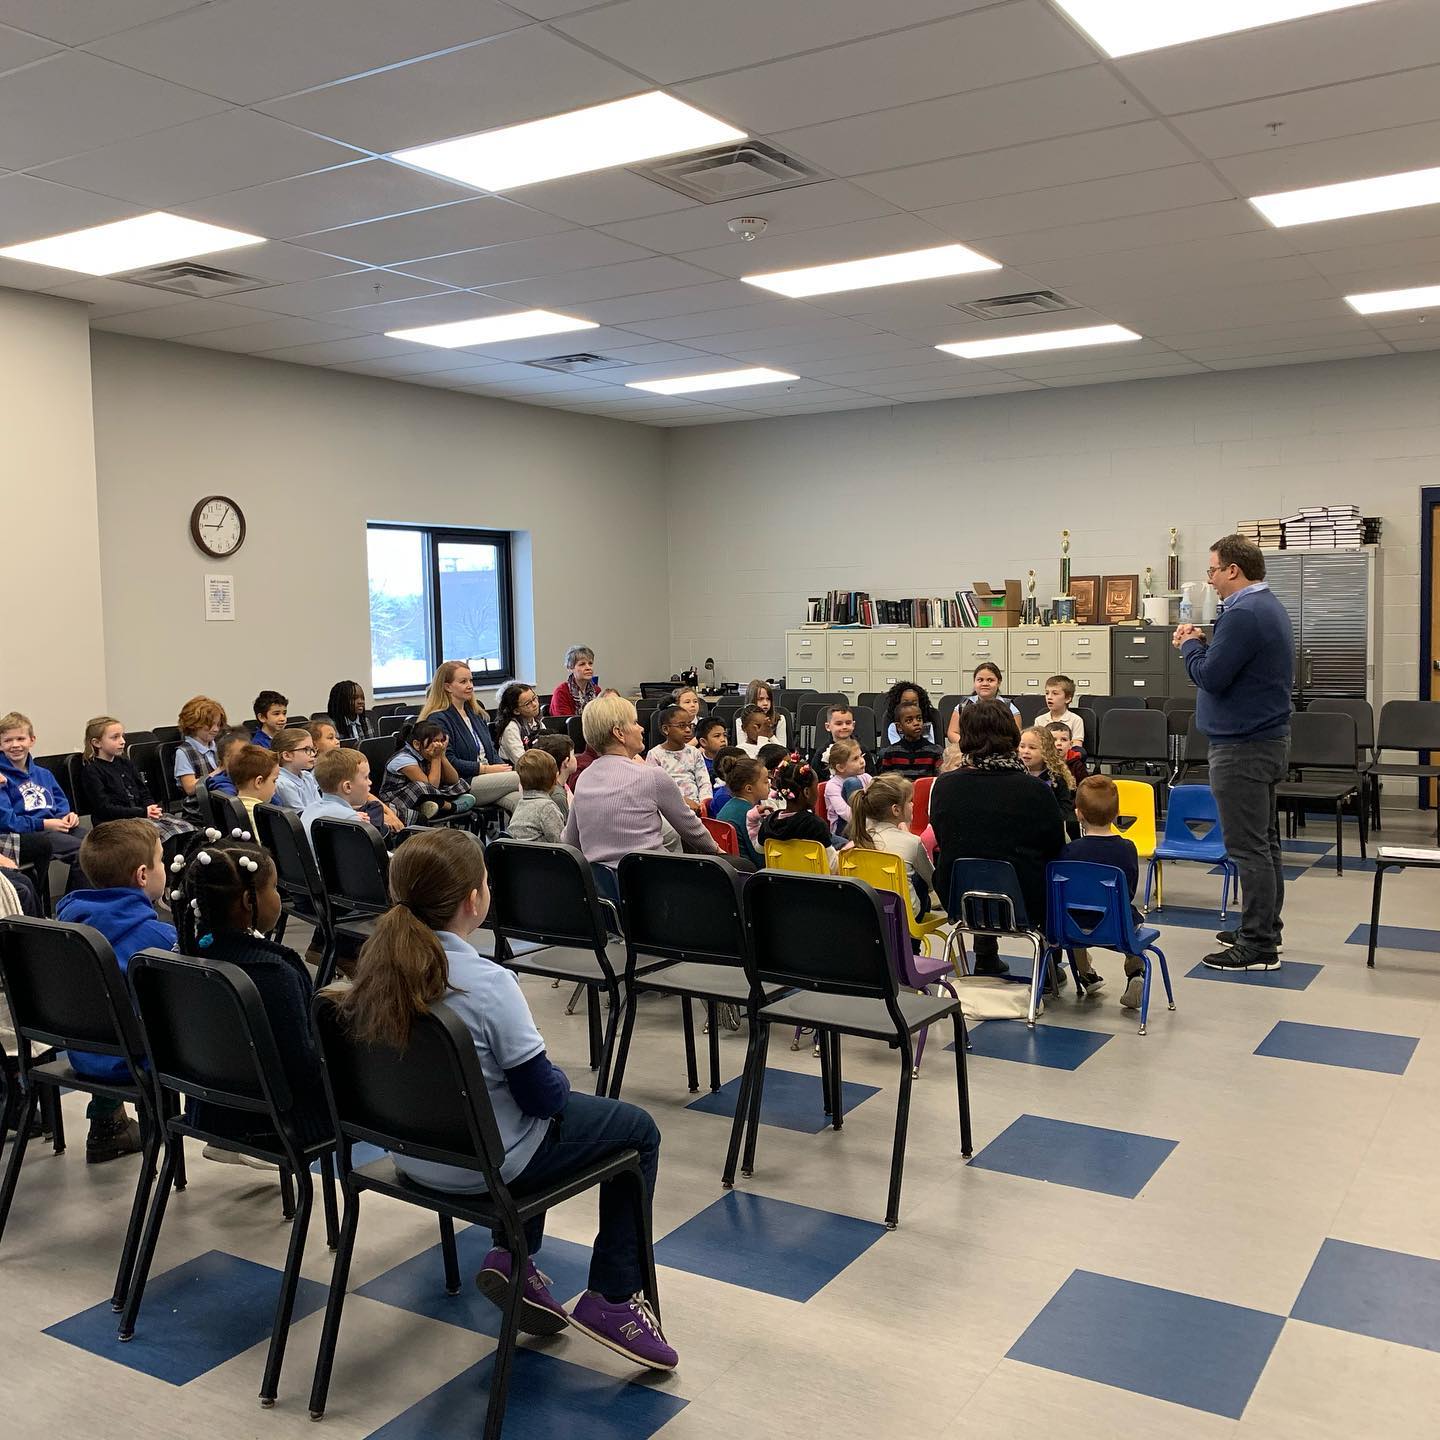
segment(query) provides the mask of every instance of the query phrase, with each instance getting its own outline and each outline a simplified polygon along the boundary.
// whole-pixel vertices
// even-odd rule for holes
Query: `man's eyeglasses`
[[[1219,566],[1211,566],[1207,567],[1206,572],[1207,579],[1211,579],[1217,574],[1232,567],[1229,565],[1221,565]]]

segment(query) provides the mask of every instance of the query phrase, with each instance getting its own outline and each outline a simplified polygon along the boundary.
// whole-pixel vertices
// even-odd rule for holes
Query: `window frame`
[[[440,653],[444,625],[438,551],[443,544],[477,544],[493,546],[497,555],[497,580],[499,596],[501,664],[497,670],[471,670],[477,687],[494,688],[514,678],[514,607],[512,534],[505,531],[399,521],[367,521],[367,535],[374,530],[417,532],[421,537],[423,577],[421,602],[426,624],[425,642],[427,666],[430,676],[447,657]],[[428,678],[418,686],[411,684],[375,686],[372,672],[370,690],[375,697],[408,695],[423,692],[429,682]],[[367,558],[367,598],[369,572]]]

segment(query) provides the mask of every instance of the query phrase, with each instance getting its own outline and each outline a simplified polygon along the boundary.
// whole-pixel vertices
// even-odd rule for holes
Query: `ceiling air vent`
[[[1002,296],[951,306],[959,311],[978,319],[989,320],[1047,314],[1076,309],[1076,305],[1054,291],[1036,291]]]
[[[824,177],[805,163],[761,141],[751,140],[666,159],[647,166],[633,167],[634,173],[703,203],[730,201],[813,183]]]
[[[578,373],[619,368],[628,363],[588,352],[577,353],[546,358],[522,363],[533,367],[563,373]]]
[[[191,261],[180,261],[115,275],[110,278],[161,290],[192,298],[209,299],[271,287],[277,282],[226,271]]]

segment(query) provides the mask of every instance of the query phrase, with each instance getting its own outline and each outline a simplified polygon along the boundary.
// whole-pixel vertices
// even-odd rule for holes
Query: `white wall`
[[[1207,546],[1241,520],[1284,515],[1302,504],[1357,503],[1365,514],[1384,516],[1383,695],[1390,698],[1416,695],[1419,621],[1419,488],[1440,482],[1440,354],[1425,354],[1262,369],[672,430],[667,450],[671,559],[671,669],[712,655],[726,680],[784,674],[783,631],[803,621],[807,596],[850,587],[892,597],[943,594],[1038,571],[1038,596],[1056,593],[1060,529],[1071,529],[1074,574],[1141,573],[1147,563],[1164,580],[1169,525],[1180,527],[1183,580],[1202,580]]]
[[[104,709],[106,619],[101,598],[87,311],[82,304],[0,289],[0,472],[3,477],[4,621],[0,628],[0,713],[15,708],[29,715],[35,725],[39,754],[78,749],[86,720]]]
[[[345,677],[370,685],[365,521],[389,520],[471,525],[528,532],[516,555],[517,667],[548,690],[562,678],[563,651],[572,642],[593,645],[605,680],[625,687],[664,667],[667,641],[664,604],[648,601],[666,547],[660,433],[642,427],[386,381],[97,332],[93,338],[95,427],[106,619],[105,663],[110,708],[133,727],[172,723],[179,703],[195,692],[211,693],[242,719],[259,688],[278,688],[305,714],[324,705],[330,684]],[[187,536],[193,502],[216,491],[234,497],[247,515],[248,537],[240,553],[222,564],[200,555]],[[208,624],[203,617],[203,574],[234,572],[237,621]]]

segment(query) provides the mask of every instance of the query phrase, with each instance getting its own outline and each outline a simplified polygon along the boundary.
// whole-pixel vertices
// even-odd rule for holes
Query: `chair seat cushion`
[[[1148,947],[1157,943],[1161,932],[1156,927],[1142,926],[1137,926],[1135,930],[1135,937],[1141,947]]]
[[[1324,780],[1284,781],[1276,786],[1276,796],[1280,799],[1340,800],[1359,791],[1361,782],[1358,778],[1353,780]]]
[[[1381,776],[1396,776],[1414,778],[1430,778],[1440,776],[1440,764],[1377,763],[1369,766],[1368,773]]]
[[[763,1021],[831,1028],[887,1040],[896,1036],[895,1027],[883,1001],[807,991],[794,991],[763,1007],[759,1015]],[[897,995],[897,1004],[908,1031],[913,1032],[958,1010],[960,1001],[949,996],[941,997],[902,992]]]
[[[551,946],[536,949],[524,955],[517,955],[508,962],[509,967],[517,972],[590,983],[604,983],[604,972],[594,951],[564,946]],[[613,941],[605,948],[611,967],[617,977],[623,975],[627,961],[623,943]],[[640,973],[666,963],[658,960],[641,967]]]
[[[738,966],[697,962],[669,963],[647,975],[640,971],[641,988],[718,999],[733,1003],[745,1003],[749,997],[749,985],[743,969]],[[783,991],[777,987],[766,994],[779,996]]]
[[[1152,859],[1161,860],[1183,860],[1213,863],[1220,863],[1227,858],[1225,845],[1206,842],[1162,841],[1155,848]]]
[[[76,1072],[67,1060],[57,1059],[48,1063],[31,1065],[31,1077],[40,1078],[48,1082],[89,1093],[98,1091],[107,1095],[115,1094],[138,1100],[139,1093],[137,1088],[126,1080],[112,1080],[88,1076]]]

